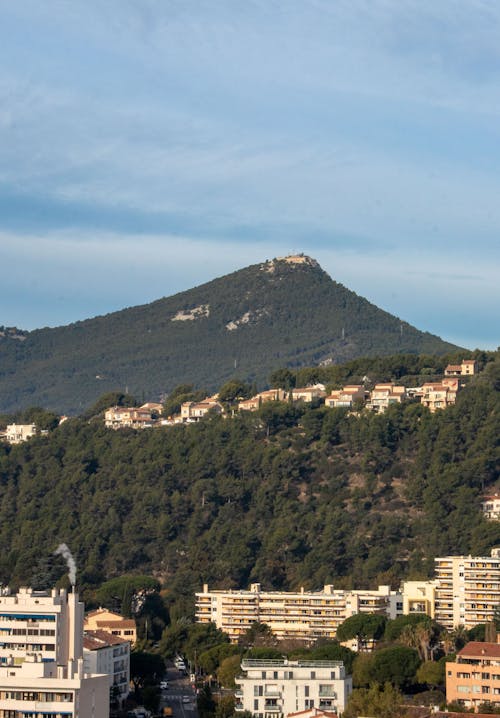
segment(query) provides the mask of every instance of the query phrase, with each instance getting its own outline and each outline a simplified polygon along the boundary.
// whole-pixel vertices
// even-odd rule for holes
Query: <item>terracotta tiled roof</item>
[[[97,650],[106,647],[128,643],[129,641],[120,637],[102,630],[88,630],[84,632],[84,648],[91,650]]]
[[[458,653],[457,656],[464,657],[473,657],[480,658],[484,656],[497,658],[500,657],[500,644],[495,643],[471,641],[464,646]]]

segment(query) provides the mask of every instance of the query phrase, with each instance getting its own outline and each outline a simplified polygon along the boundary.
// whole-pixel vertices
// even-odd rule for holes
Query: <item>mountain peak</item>
[[[268,260],[260,265],[262,270],[273,273],[278,265],[285,264],[293,267],[304,266],[308,266],[317,269],[321,269],[320,264],[315,259],[303,254],[299,254],[295,255],[289,255],[282,257],[277,257],[271,260]]]
[[[214,390],[234,376],[263,385],[273,370],[344,362],[359,357],[404,353],[445,354],[458,348],[389,314],[330,278],[315,259],[302,254],[292,254],[247,267],[176,295],[63,327],[28,332],[23,342],[0,341],[0,410],[9,411],[37,404],[64,413],[77,413],[108,391],[128,389],[133,395],[154,398],[169,392],[177,385],[187,383]]]

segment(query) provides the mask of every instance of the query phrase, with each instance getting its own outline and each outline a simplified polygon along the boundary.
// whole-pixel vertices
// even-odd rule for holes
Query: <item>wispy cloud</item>
[[[383,283],[398,282],[390,267],[409,272],[417,265],[426,275],[426,292],[442,301],[441,284],[459,301],[464,296],[481,312],[481,290],[472,278],[498,266],[500,127],[500,5],[480,0],[460,4],[452,0],[337,0],[250,0],[246,2],[189,0],[167,2],[118,0],[47,4],[25,0],[3,7],[0,31],[0,238],[0,252],[8,249],[10,261],[26,264],[21,247],[38,258],[37,302],[55,279],[52,266],[60,266],[49,246],[55,241],[67,267],[74,261],[83,279],[73,302],[72,316],[85,316],[109,305],[103,285],[117,262],[126,277],[131,246],[142,246],[140,263],[156,276],[158,260],[179,263],[187,287],[223,270],[297,248],[324,258],[330,267],[354,258],[358,266],[376,266]],[[62,321],[61,304],[46,302],[47,324]],[[201,264],[183,260],[182,243],[205,258]],[[34,286],[18,274],[18,296],[28,297]],[[79,254],[89,242],[102,270]],[[134,290],[126,304],[152,298]],[[34,326],[29,307],[18,323]],[[360,273],[368,289],[375,285],[369,271]],[[487,281],[489,295],[498,305],[499,296]],[[442,314],[442,334],[451,319]],[[417,279],[406,289],[419,292]],[[391,295],[381,298],[391,310]],[[17,239],[18,256],[9,238]],[[492,343],[498,327],[491,325]]]

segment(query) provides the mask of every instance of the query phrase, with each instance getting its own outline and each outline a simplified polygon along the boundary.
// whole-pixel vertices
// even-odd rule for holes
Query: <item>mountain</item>
[[[263,385],[273,369],[342,362],[358,357],[404,353],[442,354],[458,349],[436,336],[422,332],[377,307],[331,279],[314,259],[301,255],[272,260],[248,267],[189,290],[154,302],[56,328],[46,328],[26,333],[0,333],[0,411],[11,411],[35,405],[66,413],[79,413],[105,392],[120,389],[146,399],[156,398],[183,382],[214,390],[234,375]]]

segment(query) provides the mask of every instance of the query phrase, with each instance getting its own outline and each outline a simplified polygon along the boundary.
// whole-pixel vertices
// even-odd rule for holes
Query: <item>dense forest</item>
[[[213,587],[244,587],[251,581],[260,581],[265,588],[287,589],[301,586],[316,590],[325,583],[366,588],[379,582],[397,585],[401,578],[432,575],[432,557],[452,553],[485,554],[500,541],[500,523],[484,521],[480,508],[481,493],[494,489],[499,478],[500,394],[500,352],[483,356],[482,370],[458,395],[456,406],[434,414],[413,401],[392,407],[384,414],[352,414],[319,406],[275,402],[263,405],[257,413],[243,413],[230,419],[214,416],[194,425],[159,428],[141,431],[104,429],[102,417],[70,419],[48,433],[17,446],[0,446],[0,539],[3,550],[0,559],[0,580],[14,585],[38,580],[58,544],[65,542],[77,558],[77,582],[81,589],[90,589],[113,577],[133,572],[154,575],[168,591],[173,601],[182,601],[207,582]],[[372,375],[381,360],[374,360]],[[357,369],[371,369],[366,362]]]
[[[330,278],[313,259],[305,258],[300,264],[275,260],[243,269],[182,293],[151,303],[53,329],[46,328],[30,332],[0,330],[0,411],[11,411],[37,405],[62,413],[79,414],[105,392],[127,389],[138,398],[157,400],[180,383],[192,382],[211,391],[216,389],[236,372],[246,381],[263,387],[271,371],[278,368],[341,363],[357,357],[409,353],[445,354],[458,348],[383,311]]]

